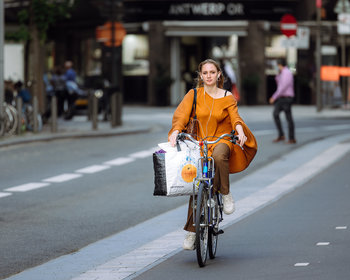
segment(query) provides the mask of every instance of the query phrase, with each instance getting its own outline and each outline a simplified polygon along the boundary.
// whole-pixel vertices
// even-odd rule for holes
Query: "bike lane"
[[[217,253],[217,257],[213,260],[208,260],[205,268],[199,268],[196,261],[195,251],[183,251],[152,268],[144,271],[137,276],[126,278],[139,280],[158,279],[214,279],[218,277],[225,279],[245,280],[266,279],[272,280],[289,279],[316,279],[320,280],[337,279],[348,279],[350,272],[348,262],[350,255],[348,248],[350,243],[350,222],[349,209],[350,185],[348,176],[350,161],[350,155],[349,148],[343,150],[343,156],[302,185],[297,191],[292,192],[251,215],[226,228],[224,234],[220,236]],[[350,145],[349,141],[344,145]]]

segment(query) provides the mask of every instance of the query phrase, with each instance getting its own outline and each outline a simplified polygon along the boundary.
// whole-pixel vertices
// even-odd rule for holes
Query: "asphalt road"
[[[139,116],[144,121],[154,122],[152,133],[112,137],[64,140],[28,144],[0,149],[0,161],[1,179],[0,192],[12,193],[10,196],[0,197],[0,279],[46,262],[51,259],[74,252],[89,244],[122,231],[167,211],[187,203],[187,198],[182,197],[167,199],[152,196],[153,188],[153,171],[151,162],[151,154],[157,143],[166,141],[166,135],[170,119],[164,118],[156,123],[152,120]],[[276,135],[272,122],[250,122],[249,125],[256,135],[259,143],[259,151],[255,160],[247,171],[232,176],[232,180],[238,180],[288,152],[314,140],[348,131],[348,119],[318,120],[298,120],[297,132],[298,144],[290,146],[280,143],[273,145],[270,140]],[[191,264],[194,256],[190,253]]]

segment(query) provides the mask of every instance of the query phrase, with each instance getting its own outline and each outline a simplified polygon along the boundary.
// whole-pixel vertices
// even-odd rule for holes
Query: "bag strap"
[[[196,108],[197,92],[197,88],[193,88],[194,94],[193,103],[192,107],[191,116],[194,115],[194,119],[196,119],[197,118],[196,113]]]

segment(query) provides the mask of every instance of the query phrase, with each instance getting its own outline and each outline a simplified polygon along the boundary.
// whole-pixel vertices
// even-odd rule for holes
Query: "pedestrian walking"
[[[273,114],[275,124],[278,131],[278,137],[272,141],[275,142],[285,141],[285,135],[282,126],[280,118],[280,112],[284,111],[288,124],[288,132],[289,140],[286,142],[289,144],[296,144],[294,123],[291,109],[294,97],[294,79],[293,75],[286,65],[286,59],[279,59],[277,63],[278,64],[279,74],[275,78],[277,86],[277,89],[269,100],[269,103],[274,105],[274,109]]]
[[[196,81],[197,94],[196,107],[196,113],[199,125],[197,134],[198,138],[202,139],[208,136],[219,136],[224,133],[230,133],[234,129],[238,137],[238,144],[244,147],[244,151],[229,141],[224,139],[209,147],[209,156],[213,156],[215,163],[214,189],[219,190],[223,196],[223,209],[225,214],[231,214],[235,211],[234,201],[230,191],[229,174],[239,172],[245,169],[250,163],[256,154],[257,148],[257,143],[254,136],[241,118],[238,112],[237,103],[231,92],[222,88],[225,78],[219,64],[211,58],[199,63]],[[174,112],[172,123],[172,127],[168,134],[169,140],[172,146],[176,146],[176,139],[178,134],[185,129],[191,114],[194,97],[194,91],[192,88],[185,96]],[[184,229],[189,232],[186,236],[183,244],[183,248],[189,250],[194,249],[195,235],[195,229],[193,225],[192,195],[189,204],[187,222]]]
[[[66,88],[66,99],[68,104],[68,108],[66,114],[64,118],[68,120],[72,119],[75,113],[75,102],[77,98],[78,91],[79,89],[76,80],[76,73],[74,69],[73,70],[73,65],[72,61],[66,61],[64,65],[66,70],[65,75],[64,73]]]

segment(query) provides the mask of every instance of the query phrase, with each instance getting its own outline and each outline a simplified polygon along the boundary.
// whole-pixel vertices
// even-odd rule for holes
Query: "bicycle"
[[[187,139],[196,144],[200,148],[202,155],[199,160],[198,165],[201,169],[201,176],[194,179],[193,184],[193,201],[192,199],[193,216],[196,236],[195,241],[195,246],[198,264],[201,267],[205,266],[208,252],[210,259],[214,259],[216,255],[218,239],[219,235],[224,233],[222,229],[219,229],[220,222],[223,221],[223,211],[222,194],[218,191],[214,190],[213,185],[215,165],[214,158],[208,156],[208,146],[216,143],[225,138],[231,142],[243,148],[237,143],[238,137],[234,135],[234,129],[231,133],[222,135],[217,137],[208,136],[198,141],[192,137],[192,135],[185,133],[179,133],[177,137],[177,141],[182,141]],[[209,138],[217,138],[216,140],[210,141],[206,140]]]
[[[3,105],[3,115],[1,120],[0,118],[0,136],[6,134],[10,135],[14,134],[17,128],[18,122],[18,118],[17,111],[14,106],[11,105],[4,102]]]

